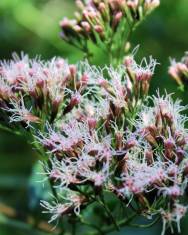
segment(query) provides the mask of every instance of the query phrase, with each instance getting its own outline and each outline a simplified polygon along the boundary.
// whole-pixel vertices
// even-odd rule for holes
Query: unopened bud
[[[145,153],[145,157],[148,165],[152,165],[153,163],[153,151],[151,150],[146,150]]]
[[[89,119],[88,117],[88,125],[90,130],[95,129],[97,124],[97,122],[95,118],[90,117]]]
[[[81,84],[83,85],[87,85],[89,80],[89,78],[87,74],[83,74],[83,76],[81,78]]]
[[[101,35],[102,35],[104,31],[102,26],[98,25],[95,25],[94,27],[95,31]]]
[[[80,0],[76,0],[76,4],[77,6],[80,10],[84,10],[84,5],[82,1]]]
[[[86,32],[90,32],[91,31],[91,27],[89,23],[87,21],[83,21],[82,20],[81,25]]]
[[[120,21],[123,15],[124,14],[120,11],[116,13],[114,17],[113,24],[113,25],[115,28]]]
[[[115,133],[116,144],[116,148],[119,150],[123,148],[123,133],[119,131]]]
[[[70,73],[72,77],[75,77],[77,70],[76,66],[74,65],[70,65],[69,68]]]

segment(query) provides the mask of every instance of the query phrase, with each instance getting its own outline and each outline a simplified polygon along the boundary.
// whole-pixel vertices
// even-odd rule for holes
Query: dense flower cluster
[[[84,51],[89,58],[88,42],[91,41],[107,52],[111,62],[117,62],[103,68],[92,66],[86,61],[72,65],[62,58],[54,58],[46,62],[37,57],[31,60],[26,54],[18,57],[15,53],[11,61],[0,61],[0,126],[7,130],[23,132],[31,138],[36,149],[41,154],[43,170],[41,174],[44,181],[48,181],[53,195],[51,201],[40,200],[45,213],[52,215],[48,222],[61,221],[66,214],[72,223],[80,221],[84,223],[84,209],[92,205],[91,211],[98,206],[103,206],[105,221],[110,219],[111,226],[104,221],[104,231],[93,223],[91,227],[96,229],[101,235],[127,224],[134,226],[130,220],[136,216],[143,216],[147,219],[152,219],[152,225],[160,218],[163,223],[162,235],[170,228],[174,233],[174,225],[180,230],[180,220],[185,216],[187,209],[186,195],[188,187],[188,132],[186,125],[188,119],[183,113],[187,107],[182,106],[180,101],[173,101],[171,95],[148,96],[149,88],[157,63],[153,57],[145,58],[138,64],[135,60],[135,50],[130,54],[124,55],[124,48],[130,34],[146,15],[159,5],[159,0],[88,0],[82,1],[76,0],[79,9],[74,20],[63,19],[60,24],[62,28],[62,36],[64,40]],[[188,58],[187,53],[180,63],[173,60],[168,73],[182,86],[187,83],[188,73]],[[115,207],[121,206],[123,212],[109,209],[108,203],[111,199],[106,200],[107,193],[111,195],[115,201]],[[86,226],[91,225],[86,221]]]
[[[144,58],[138,65],[132,55],[125,57],[124,64],[116,68],[111,67],[99,68],[90,65],[86,62],[81,62],[76,65],[70,65],[61,58],[53,58],[50,62],[45,62],[38,58],[32,60],[22,54],[21,59],[14,55],[14,59],[8,62],[1,62],[0,87],[1,122],[8,127],[15,122],[32,134],[34,139],[45,151],[48,158],[47,163],[43,163],[44,169],[44,179],[49,179],[57,194],[52,202],[41,201],[41,205],[45,208],[44,212],[52,215],[50,222],[60,218],[66,214],[75,214],[79,216],[83,208],[88,206],[104,192],[110,192],[129,207],[134,209],[138,215],[153,216],[158,216],[163,219],[163,235],[169,226],[173,230],[173,223],[176,222],[179,230],[180,219],[186,214],[187,208],[184,199],[187,188],[188,166],[187,154],[188,132],[185,126],[187,119],[182,113],[185,109],[179,101],[173,102],[170,95],[152,97],[148,100],[148,91],[155,67],[157,63],[151,56],[148,61]],[[147,103],[152,100],[152,106]]]
[[[186,214],[187,207],[184,203],[184,198],[187,187],[188,165],[186,149],[187,150],[188,131],[185,128],[186,117],[180,113],[185,109],[178,101],[173,103],[170,96],[163,97],[153,97],[153,107],[143,106],[138,114],[138,116],[133,125],[133,132],[124,129],[120,130],[120,127],[117,122],[110,122],[111,131],[116,126],[113,131],[107,134],[108,129],[105,126],[98,128],[100,120],[95,120],[95,124],[91,128],[88,122],[81,122],[75,121],[65,124],[56,130],[49,128],[49,133],[45,135],[40,135],[39,140],[52,155],[50,167],[46,165],[46,175],[55,182],[57,189],[61,191],[72,190],[72,196],[77,188],[81,186],[86,188],[90,187],[90,191],[83,201],[84,204],[89,204],[92,199],[88,196],[103,190],[112,192],[120,199],[129,205],[132,203],[137,205],[141,214],[149,216],[154,216],[158,215],[162,217],[164,226],[163,233],[168,226],[172,228],[172,223],[176,222],[179,230],[180,219]],[[55,217],[59,217],[68,209],[66,204],[60,203],[63,212],[60,210],[59,214],[55,212]],[[44,207],[49,210],[53,206],[50,204]],[[69,208],[77,208],[77,206],[73,207],[75,201],[73,201]],[[84,197],[80,194],[79,201]]]
[[[170,75],[178,84],[182,88],[186,87],[188,83],[187,84],[188,78],[188,54],[187,52],[183,58],[182,58],[180,62],[177,62],[174,60],[171,61],[171,66],[169,68],[169,73]]]
[[[89,0],[85,1],[77,0],[76,2],[80,12],[75,12],[76,18],[72,20],[65,18],[59,23],[62,29],[61,35],[64,40],[73,45],[85,51],[87,50],[87,42],[91,40],[94,44],[98,45],[109,53],[113,54],[120,53],[118,55],[124,54],[124,50],[122,49],[127,41],[130,33],[140,21],[154,9],[160,4],[159,0],[146,0],[142,1],[138,0],[105,0],[101,1],[97,0]]]
[[[111,67],[107,67],[104,69],[98,69],[94,66],[89,66],[88,62],[81,62],[76,65],[69,65],[66,61],[61,58],[54,58],[50,61],[46,62],[38,58],[34,59],[30,59],[25,54],[20,58],[14,54],[14,59],[8,62],[0,62],[0,95],[1,119],[6,122],[8,117],[10,117],[11,122],[19,122],[28,126],[32,123],[44,126],[47,122],[52,123],[56,119],[67,116],[72,110],[77,119],[81,119],[88,118],[90,123],[96,117],[114,116],[114,118],[120,115],[124,110],[128,111],[138,104],[143,96],[147,95],[150,80],[152,76],[156,63],[154,59],[150,58],[149,64],[145,58],[139,66],[132,56],[128,58],[125,64],[115,69]],[[135,91],[138,95],[134,97]],[[107,72],[107,77],[103,76]]]

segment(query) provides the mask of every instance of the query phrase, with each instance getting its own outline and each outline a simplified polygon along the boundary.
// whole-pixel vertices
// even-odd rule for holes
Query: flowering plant
[[[150,85],[157,63],[152,57],[142,59],[140,63],[136,62],[136,49],[130,53],[127,46],[130,34],[146,15],[159,5],[159,0],[89,0],[87,1],[76,1],[80,11],[74,20],[63,19],[60,24],[62,29],[62,38],[69,43],[81,49],[84,53],[87,59],[74,65],[61,58],[54,58],[46,62],[37,57],[32,59],[22,53],[21,58],[14,54],[12,61],[1,61],[0,66],[0,122],[1,128],[23,135],[29,136],[34,147],[38,151],[43,169],[40,173],[45,186],[48,181],[51,197],[47,200],[43,197],[40,204],[43,208],[43,213],[49,214],[48,221],[56,224],[52,233],[64,234],[72,224],[72,234],[84,233],[81,226],[87,226],[90,234],[106,234],[116,230],[119,231],[123,226],[149,227],[161,220],[163,224],[162,235],[169,227],[173,233],[175,227],[180,233],[180,221],[187,211],[186,197],[188,173],[187,147],[188,141],[188,132],[186,128],[187,117],[183,112],[187,107],[182,106],[179,100],[173,102],[171,94],[160,95],[159,91],[153,96],[148,95]],[[173,61],[169,71],[170,75],[182,86],[187,83],[188,69],[187,56],[179,63]],[[109,64],[104,67],[99,67],[92,65],[88,62],[92,55],[89,48],[89,42],[108,52]],[[139,217],[144,217],[147,222],[137,222]],[[101,214],[97,212],[102,209]]]

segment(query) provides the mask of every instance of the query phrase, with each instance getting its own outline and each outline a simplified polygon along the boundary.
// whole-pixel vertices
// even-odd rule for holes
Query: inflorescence
[[[69,20],[68,18],[64,18],[60,23],[62,30],[61,35],[62,39],[71,44],[75,46],[85,52],[88,52],[88,42],[92,41],[96,45],[102,49],[109,54],[109,57],[120,59],[124,56],[126,45],[129,39],[130,34],[143,19],[153,10],[160,4],[159,0],[105,0],[101,1],[97,0],[88,0],[84,1],[78,0],[76,1],[79,11],[75,13],[75,19]]]
[[[185,53],[185,56],[180,60],[182,61],[176,62],[176,60],[171,60],[171,64],[169,68],[169,73],[171,77],[175,80],[182,89],[187,87],[188,81],[188,53]]]
[[[134,53],[125,55],[125,47],[131,33],[144,17],[159,5],[160,0],[90,0],[84,1],[76,0],[79,11],[75,13],[75,19],[71,20],[64,18],[60,23],[62,30],[61,36],[66,41],[82,50],[90,57],[88,42],[92,42],[109,54],[111,64],[102,68],[90,65],[87,59],[74,65],[61,58],[55,57],[48,61],[44,61],[39,57],[32,59],[22,53],[21,58],[14,53],[12,61],[0,61],[0,127],[18,134],[23,133],[31,139],[42,160],[43,171],[41,173],[43,181],[48,181],[51,187],[52,195],[51,200],[41,200],[41,205],[46,213],[51,215],[49,222],[61,221],[66,214],[71,219],[71,223],[79,221],[97,230],[99,234],[104,234],[125,225],[136,226],[141,224],[132,224],[133,218],[143,216],[147,219],[152,221],[151,226],[160,219],[163,223],[162,235],[169,227],[173,233],[175,225],[180,233],[180,222],[187,212],[186,196],[188,185],[188,131],[186,127],[188,119],[184,112],[187,108],[178,100],[174,102],[169,94],[152,96],[148,95],[151,81],[153,77],[157,63],[152,57],[142,59],[140,63],[136,62]],[[187,85],[188,71],[188,60],[187,53],[180,63],[173,60],[169,69],[169,73],[181,87]],[[105,214],[104,221],[109,220],[111,224],[105,222],[104,230],[95,224],[88,224],[85,210],[88,206],[94,208],[98,205],[104,208]],[[110,194],[115,202],[112,212],[105,197]],[[124,213],[116,213],[119,204]]]
[[[187,149],[188,133],[186,127],[187,117],[181,113],[187,108],[182,106],[179,101],[173,102],[170,95],[160,96],[159,94],[148,99],[148,92],[150,84],[157,62],[151,57],[147,60],[143,59],[140,64],[136,63],[134,56],[125,56],[124,63],[115,69],[111,67],[99,68],[89,65],[87,61],[81,62],[76,65],[70,65],[61,58],[54,58],[46,63],[39,58],[30,59],[25,54],[20,58],[14,55],[14,59],[8,62],[1,62],[0,90],[1,122],[8,128],[13,128],[20,130],[24,128],[32,136],[34,141],[46,154],[48,160],[44,164],[44,178],[49,179],[57,194],[52,202],[40,201],[46,212],[52,214],[50,222],[59,219],[64,215],[76,214],[79,218],[82,214],[82,210],[91,204],[105,192],[112,194],[130,209],[141,215],[152,218],[158,217],[163,219],[163,235],[167,227],[173,228],[173,223],[177,224],[178,230],[180,230],[180,219],[185,215],[187,208],[184,199],[186,193],[188,172]]]

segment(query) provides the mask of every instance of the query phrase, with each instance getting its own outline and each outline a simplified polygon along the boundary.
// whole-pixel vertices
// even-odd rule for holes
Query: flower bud
[[[123,133],[119,131],[115,133],[116,147],[119,151],[120,150],[123,148]]]
[[[89,23],[87,21],[83,21],[82,20],[81,25],[86,32],[89,33],[91,31],[91,27]]]
[[[81,78],[81,84],[85,86],[86,85],[87,85],[89,80],[89,76],[87,74],[83,74]]]
[[[97,124],[97,120],[94,118],[90,117],[86,120],[88,121],[88,125],[90,130],[95,129]]]
[[[117,25],[120,21],[123,15],[124,14],[120,11],[116,13],[113,20],[113,27],[116,27]]]
[[[152,165],[154,160],[153,157],[153,153],[152,149],[148,150],[148,148],[145,152],[145,155],[146,161],[148,165]]]
[[[75,77],[77,72],[77,69],[75,65],[70,65],[69,68],[70,73],[71,77]]]
[[[80,0],[76,0],[76,4],[77,6],[80,10],[84,10],[84,6],[85,7],[82,1]]]
[[[102,26],[98,25],[95,25],[94,28],[96,32],[100,34],[100,36],[102,36],[104,31]]]

